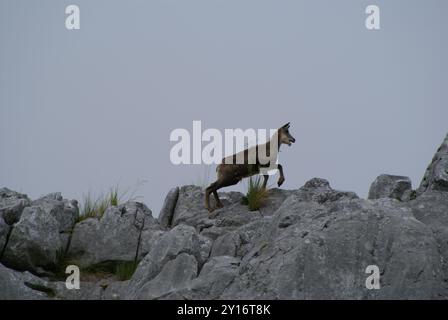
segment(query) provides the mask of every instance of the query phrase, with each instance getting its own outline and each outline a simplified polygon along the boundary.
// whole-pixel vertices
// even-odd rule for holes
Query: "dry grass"
[[[247,205],[250,211],[254,211],[258,210],[263,207],[268,196],[269,191],[265,188],[263,186],[262,180],[260,176],[258,176],[255,178],[250,177],[247,192],[245,197],[243,197],[243,204]]]

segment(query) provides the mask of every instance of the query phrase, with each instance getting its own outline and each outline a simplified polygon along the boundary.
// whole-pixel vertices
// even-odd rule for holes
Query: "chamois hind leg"
[[[217,204],[218,207],[222,207],[222,204],[218,196],[217,191],[219,189],[223,187],[229,186],[237,184],[240,180],[241,179],[234,178],[230,178],[226,179],[221,177],[218,180],[213,183],[206,189],[205,200],[205,205],[206,209],[210,212],[214,211],[213,210],[210,206],[210,194],[213,193],[216,200]]]
[[[214,211],[212,210],[210,206],[210,193],[215,192],[216,192],[216,189],[215,189],[217,181],[216,181],[206,188],[205,195],[205,208],[210,212]]]
[[[216,203],[216,205],[218,208],[222,208],[223,206],[222,202],[220,200],[218,194],[216,190],[214,190],[213,193]]]

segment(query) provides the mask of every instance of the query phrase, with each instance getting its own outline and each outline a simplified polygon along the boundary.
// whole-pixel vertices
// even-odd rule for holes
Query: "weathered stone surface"
[[[79,211],[78,204],[76,200],[68,200],[63,198],[60,192],[52,193],[32,202],[32,206],[38,206],[48,213],[54,216],[59,225],[59,232],[70,232],[75,224],[79,216]]]
[[[28,272],[18,272],[6,267],[0,263],[0,300],[39,300],[53,298],[53,294],[54,292],[47,282],[35,276]]]
[[[189,290],[191,293],[191,299],[219,299],[224,291],[234,280],[238,275],[238,268],[240,264],[240,260],[233,257],[226,256],[212,257],[203,267],[200,274],[197,279],[194,280]],[[184,293],[184,296],[188,296],[188,293]]]
[[[208,218],[209,212],[205,209],[204,204],[204,193],[201,187],[189,185],[190,186],[184,186],[180,188],[177,203],[174,212],[172,220],[172,226],[175,226],[181,223],[190,225],[195,226],[197,221]]]
[[[7,224],[11,225],[19,221],[22,212],[25,207],[29,206],[31,202],[27,195],[16,192],[11,190],[7,188],[0,188],[0,215]]]
[[[210,256],[212,246],[213,242],[210,238],[202,235],[200,235],[198,236],[199,244],[199,251],[201,259],[200,261],[203,262],[207,261]]]
[[[214,241],[213,244],[210,255],[212,257],[224,255],[238,257],[244,257],[258,242],[261,239],[266,235],[266,230],[269,230],[270,226],[272,223],[272,216],[268,216],[256,219],[252,222],[241,226],[233,231],[225,233]]]
[[[240,262],[240,260],[236,258],[228,256],[212,257],[203,267],[198,277],[193,280],[182,288],[178,288],[163,297],[165,299],[174,299],[178,300],[183,299],[190,300],[215,299],[219,299],[224,291],[234,280],[238,275],[238,269]]]
[[[146,256],[153,246],[155,246],[159,240],[167,231],[157,229],[157,225],[154,225],[153,228],[146,229],[142,231],[141,236],[139,251],[139,260]]]
[[[176,257],[184,253],[195,258],[199,263],[202,259],[200,249],[199,239],[196,231],[193,227],[181,224],[162,235],[142,261],[139,264],[136,271],[130,281],[128,286],[128,290],[126,294],[126,298],[135,298],[146,284],[157,276],[161,271],[167,262],[176,259]]]
[[[406,193],[412,191],[412,185],[411,181],[408,177],[402,176],[390,175],[384,174],[377,177],[370,187],[369,192],[368,199],[372,199],[387,198],[387,197],[396,199],[401,200],[405,200],[406,196],[405,197]]]
[[[412,211],[415,217],[429,227],[432,231],[437,242],[443,268],[443,283],[442,281],[443,291],[440,296],[448,300],[448,198],[446,192],[434,190],[435,191],[428,191],[408,203],[409,207]]]
[[[126,298],[126,291],[129,285],[129,280],[125,281],[119,281],[110,283],[105,289],[102,295],[102,299],[105,300],[122,300]]]
[[[0,215],[0,259],[1,259],[3,252],[4,249],[7,242],[8,235],[10,230],[10,226],[6,224],[6,223]]]
[[[10,237],[2,258],[3,263],[18,270],[30,270],[38,273],[47,268],[50,268],[56,265],[61,254],[64,248],[59,233],[59,225],[54,216],[50,213],[45,211],[39,207],[26,207],[23,211],[19,222],[15,224],[11,232]]]
[[[169,191],[165,199],[161,210],[158,217],[158,221],[160,225],[164,228],[170,227],[172,223],[174,213],[176,205],[178,200],[179,194],[179,187],[175,187]]]
[[[419,187],[417,190],[418,195],[428,190],[448,191],[448,133],[441,145],[438,149],[426,171]]]
[[[91,282],[81,280],[79,289],[68,289],[65,282],[61,281],[49,283],[50,286],[54,289],[55,295],[55,299],[62,300],[98,300],[107,299],[106,294],[106,290],[109,285],[121,282],[111,282],[107,280],[89,281]]]
[[[224,234],[216,239],[213,243],[210,256],[212,257],[219,256],[224,256],[224,255],[228,256],[237,257],[237,251],[241,244],[241,240],[240,235],[236,232],[230,232]]]
[[[163,297],[177,290],[185,288],[189,281],[197,277],[198,265],[196,258],[188,253],[181,253],[172,260],[169,260],[163,267],[159,274],[143,286],[138,292],[136,299],[154,299]]]
[[[295,194],[298,200],[303,201],[309,201],[316,202],[322,204],[334,202],[346,199],[359,199],[355,192],[342,191],[338,191],[331,188],[329,183],[327,180],[319,178],[313,178],[305,183],[305,185],[296,191]]]
[[[271,226],[265,237],[260,239],[257,246],[244,256],[239,272],[239,276],[220,298],[257,299],[351,299],[382,298],[437,298],[440,291],[441,275],[440,258],[432,232],[428,227],[414,218],[411,211],[390,200],[379,200],[375,202],[357,199],[345,199],[331,203],[318,201],[304,202],[298,194],[289,197],[278,210]],[[365,286],[366,275],[365,268],[369,265],[378,265],[382,273],[381,280],[382,290],[367,290]],[[279,223],[289,216],[290,225],[284,226]]]
[[[144,241],[151,237],[152,232],[157,230],[158,226],[149,209],[144,204],[136,202],[128,202],[117,207],[109,207],[101,219],[91,218],[78,223],[74,228],[67,256],[82,267],[85,267],[107,262],[120,261],[132,261],[142,259],[142,252],[141,248],[143,230],[145,233]]]

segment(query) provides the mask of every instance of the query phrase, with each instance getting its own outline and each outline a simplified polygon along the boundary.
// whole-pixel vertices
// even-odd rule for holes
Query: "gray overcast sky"
[[[89,190],[99,193],[118,183],[123,189],[134,188],[140,181],[147,180],[136,192],[157,216],[166,192],[173,186],[192,183],[210,182],[214,177],[214,166],[173,166],[170,161],[170,132],[177,127],[191,129],[193,120],[201,120],[204,128],[274,128],[291,120],[291,131],[298,141],[290,148],[283,148],[281,156],[286,178],[284,188],[297,189],[314,176],[328,179],[333,187],[366,196],[370,183],[381,173],[408,175],[416,188],[433,155],[448,130],[447,80],[448,68],[447,22],[448,0],[400,1],[361,0],[323,1],[203,0],[47,1],[0,0],[0,185],[26,193],[33,198],[59,190],[65,197],[79,199]],[[365,27],[365,7],[374,3],[381,8],[381,31],[368,31]],[[65,29],[65,7],[70,4],[78,4],[81,12],[81,30],[69,31]]]

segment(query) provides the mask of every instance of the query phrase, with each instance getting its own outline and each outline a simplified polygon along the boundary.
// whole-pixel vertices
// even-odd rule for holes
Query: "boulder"
[[[224,291],[234,280],[238,275],[240,260],[236,258],[228,256],[218,256],[210,259],[203,267],[198,277],[191,281],[182,288],[179,287],[162,297],[162,299],[181,299],[188,300],[219,299]]]
[[[402,176],[390,175],[384,174],[379,176],[378,176],[372,184],[369,190],[368,199],[393,198],[399,200],[405,200],[407,193],[412,191],[412,185],[411,181],[408,177]]]
[[[198,235],[196,231],[193,227],[181,224],[166,232],[162,235],[139,264],[129,283],[125,298],[135,298],[139,296],[140,292],[144,286],[158,275],[162,270],[167,262],[174,260],[183,253],[185,253],[196,259],[198,265],[202,264],[202,259],[200,245]]]
[[[164,228],[167,228],[171,226],[175,209],[178,200],[179,194],[179,187],[176,187],[170,190],[165,198],[163,205],[158,217],[158,221],[160,225]]]
[[[57,265],[64,249],[59,232],[59,224],[53,215],[36,206],[27,207],[23,210],[20,220],[14,226],[12,230],[2,258],[2,263],[17,270],[27,270],[40,273],[45,269],[50,269]]]
[[[120,261],[137,261],[141,259],[143,255],[141,250],[142,242],[146,241],[158,228],[156,221],[152,216],[151,210],[147,208],[144,204],[136,202],[128,202],[122,205],[109,207],[105,212],[101,219],[91,218],[85,220],[75,225],[71,239],[67,255],[69,259],[82,268],[105,263],[112,263]]]
[[[7,224],[11,225],[19,221],[21,215],[24,208],[30,205],[31,202],[27,195],[16,192],[11,190],[7,188],[0,188],[0,215]]]
[[[419,187],[417,190],[417,195],[421,194],[428,190],[437,190],[447,192],[448,190],[448,133],[441,145],[438,149],[426,171]]]
[[[208,210],[205,209],[204,204],[204,200],[205,194],[201,187],[190,185],[186,186],[182,186],[179,190],[178,198],[177,203],[175,207],[172,219],[172,227],[176,226],[179,224],[186,224],[196,226],[199,220],[208,218],[209,214]]]
[[[198,265],[196,258],[186,252],[180,254],[173,259],[166,262],[158,275],[146,283],[139,291],[136,297],[138,299],[159,299],[171,293],[184,288],[193,279],[197,277]]]
[[[294,193],[297,199],[301,201],[307,201],[316,202],[320,204],[330,203],[338,201],[345,199],[358,199],[357,193],[346,191],[340,191],[332,189],[328,181],[324,179],[320,178],[313,178],[305,183],[302,187],[295,192]]]
[[[75,200],[68,200],[63,198],[60,192],[52,193],[38,199],[32,202],[32,205],[40,207],[45,211],[50,214],[54,216],[59,225],[59,232],[70,232],[75,224],[79,217],[79,213],[78,202]]]

